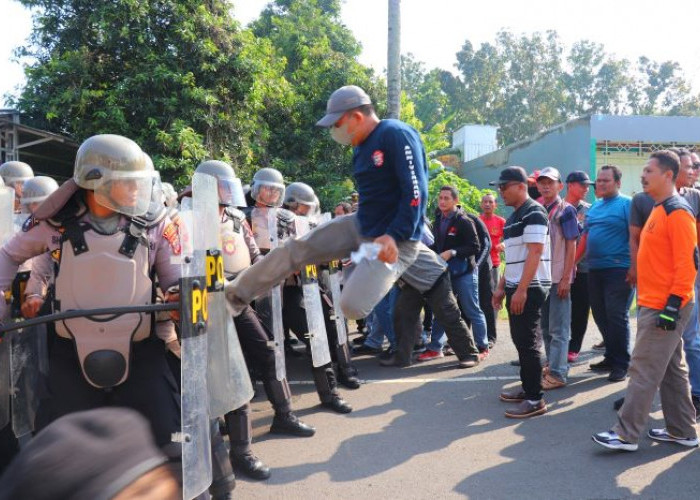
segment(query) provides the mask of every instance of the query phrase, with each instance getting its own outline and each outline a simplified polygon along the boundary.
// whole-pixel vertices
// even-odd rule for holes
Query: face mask
[[[331,127],[330,132],[332,139],[338,143],[345,146],[351,145],[352,137],[348,130],[348,122],[339,127]]]

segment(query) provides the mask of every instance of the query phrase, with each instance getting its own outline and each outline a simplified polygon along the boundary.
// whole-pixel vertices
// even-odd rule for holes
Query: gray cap
[[[561,176],[559,170],[554,167],[547,166],[541,170],[537,179],[548,178],[557,182],[561,182]]]
[[[340,88],[333,92],[327,102],[326,115],[316,123],[316,126],[323,127],[330,127],[336,123],[346,111],[365,105],[371,104],[371,100],[364,90],[357,86],[349,85]]]

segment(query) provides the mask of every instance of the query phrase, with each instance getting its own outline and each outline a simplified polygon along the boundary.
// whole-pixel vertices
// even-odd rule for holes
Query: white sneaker
[[[616,450],[631,451],[636,451],[638,448],[638,444],[629,442],[622,439],[621,437],[611,430],[606,432],[597,433],[592,436],[593,441],[607,448]]]
[[[650,429],[648,432],[648,436],[652,439],[659,441],[668,442],[672,442],[688,447],[698,447],[699,443],[698,438],[682,438],[673,436],[668,432],[666,428],[661,428],[657,429]]]

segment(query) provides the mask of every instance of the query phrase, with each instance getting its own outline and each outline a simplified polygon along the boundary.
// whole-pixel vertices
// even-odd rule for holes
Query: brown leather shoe
[[[548,373],[542,377],[542,390],[551,390],[563,387],[565,387],[567,384],[550,373]]]
[[[526,399],[526,395],[521,388],[513,388],[515,389],[506,390],[502,391],[499,397],[500,400],[505,402],[518,403]]]
[[[543,398],[535,403],[525,400],[522,401],[515,407],[506,411],[505,416],[509,418],[522,419],[546,413],[547,408]]]

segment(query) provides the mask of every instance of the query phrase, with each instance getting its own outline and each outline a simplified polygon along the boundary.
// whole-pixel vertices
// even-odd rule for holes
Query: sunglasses
[[[518,182],[508,182],[506,183],[500,184],[498,185],[498,189],[502,192],[507,190],[511,186],[519,184]]]

